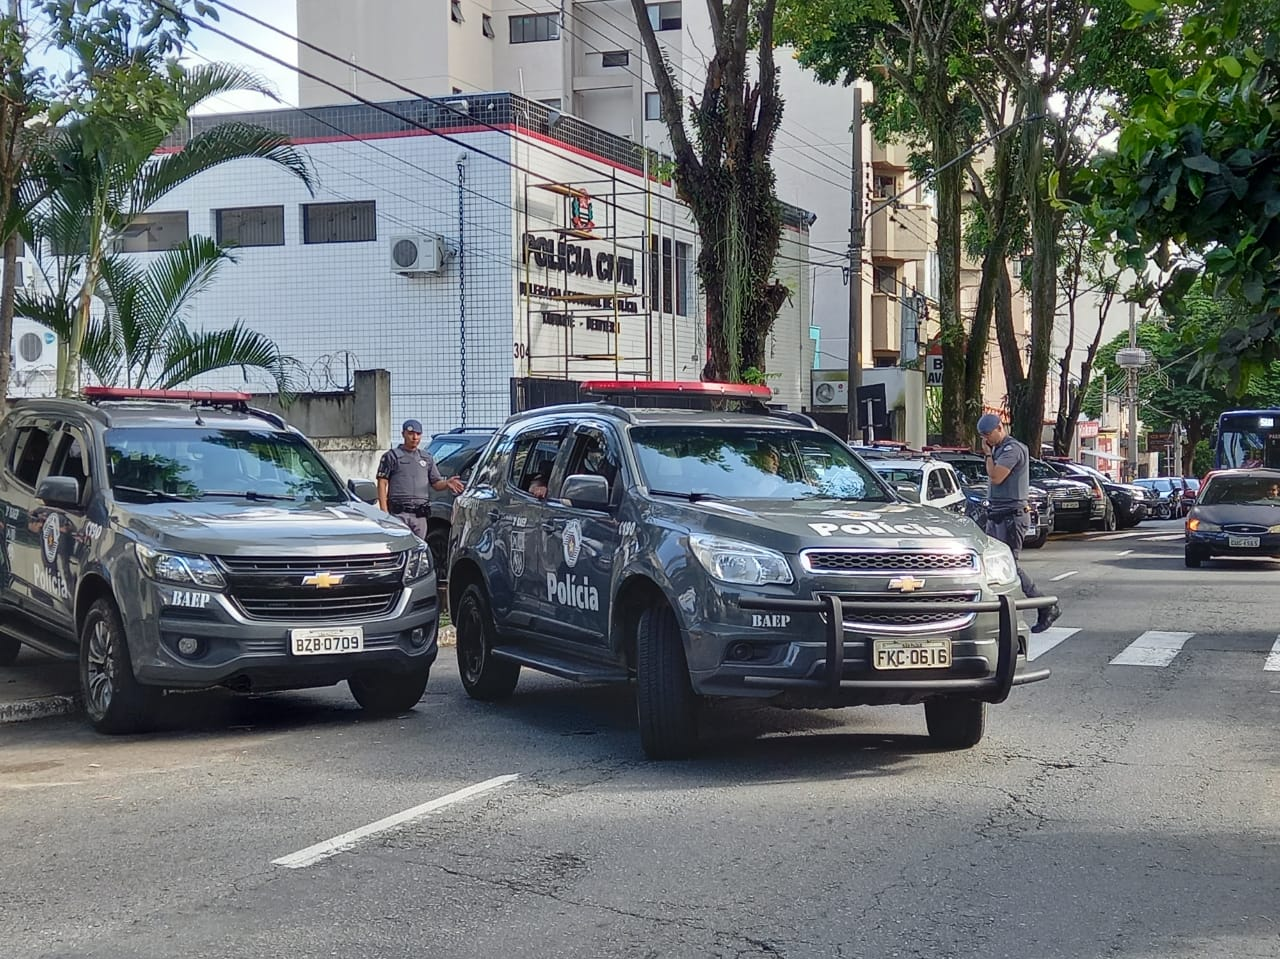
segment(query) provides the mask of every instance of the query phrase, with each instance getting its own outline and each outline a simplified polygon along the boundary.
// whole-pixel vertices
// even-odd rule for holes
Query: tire
[[[1048,532],[1033,538],[1025,539],[1022,545],[1024,549],[1039,549],[1043,547],[1047,541],[1048,537]]]
[[[0,666],[10,666],[15,662],[18,656],[22,645],[19,640],[12,637],[0,635]]]
[[[1188,547],[1184,551],[1184,563],[1187,568],[1200,568],[1204,558],[1199,552]]]
[[[466,691],[471,698],[481,701],[499,701],[509,698],[515,690],[520,674],[520,664],[495,658],[491,653],[495,645],[496,629],[488,602],[482,586],[472,582],[463,593],[454,616],[456,632],[456,650],[459,674]]]
[[[934,745],[946,749],[967,749],[976,745],[984,738],[987,704],[981,701],[948,697],[941,697],[925,701],[925,714],[928,733]]]
[[[450,529],[449,525],[437,525],[428,531],[426,542],[432,553],[432,561],[435,568],[438,583],[443,584],[447,582],[449,553],[448,548]]]
[[[664,603],[657,603],[642,613],[637,629],[637,715],[642,748],[650,759],[685,759],[695,752],[698,744],[698,697],[692,687],[680,628],[671,609]]]
[[[85,618],[80,635],[79,668],[81,695],[87,719],[96,731],[108,734],[124,734],[141,732],[151,725],[161,694],[160,689],[140,685],[134,676],[125,632],[116,606],[108,599],[99,599],[92,604]]]
[[[1155,510],[1155,517],[1159,520],[1165,520],[1170,519],[1171,509],[1166,503],[1160,503]]]
[[[373,672],[354,675],[348,681],[349,689],[356,702],[367,712],[377,715],[394,715],[412,710],[422,698],[429,680],[430,667],[410,672]]]
[[[1114,532],[1117,528],[1117,518],[1114,509],[1109,509],[1106,513],[1103,520],[1103,530],[1107,532]]]

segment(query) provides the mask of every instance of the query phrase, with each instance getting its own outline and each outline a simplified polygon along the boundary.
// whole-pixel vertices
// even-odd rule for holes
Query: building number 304
[[[519,359],[527,359],[529,356],[529,350],[526,344],[518,342],[514,342],[513,347],[513,357]]]

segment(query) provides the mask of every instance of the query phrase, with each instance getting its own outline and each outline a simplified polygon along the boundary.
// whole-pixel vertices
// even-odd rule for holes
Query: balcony
[[[930,209],[927,205],[901,204],[897,208],[891,207],[877,213],[871,217],[868,241],[869,251],[873,257],[901,262],[925,259],[927,253],[933,246]],[[873,206],[880,201],[872,199]]]
[[[904,143],[884,144],[872,139],[871,144],[871,161],[874,166],[892,167],[899,170],[904,170],[908,168],[909,149]]]
[[[900,352],[900,332],[898,318],[899,313],[897,299],[886,294],[874,292],[871,299],[871,335],[873,352]]]

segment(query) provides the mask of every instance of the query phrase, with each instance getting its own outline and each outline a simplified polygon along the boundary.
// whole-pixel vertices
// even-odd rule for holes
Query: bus
[[[1280,469],[1280,409],[1224,411],[1219,418],[1214,444],[1213,466],[1214,470],[1247,467],[1264,467]]]

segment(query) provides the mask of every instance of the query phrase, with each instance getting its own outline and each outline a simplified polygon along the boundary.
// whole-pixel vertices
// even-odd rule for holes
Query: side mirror
[[[74,508],[79,506],[81,497],[80,482],[74,478],[61,476],[46,477],[39,485],[37,491],[37,497],[46,505],[55,507]]]
[[[900,484],[895,487],[899,493],[904,498],[912,502],[919,504],[921,501],[920,491],[914,486],[905,484]]]
[[[371,505],[377,502],[377,487],[374,482],[366,480],[349,479],[347,485],[349,490],[355,497],[364,502]]]
[[[585,474],[576,474],[567,477],[563,481],[559,497],[576,507],[591,509],[604,510],[608,508],[610,500],[607,480],[601,476]]]

